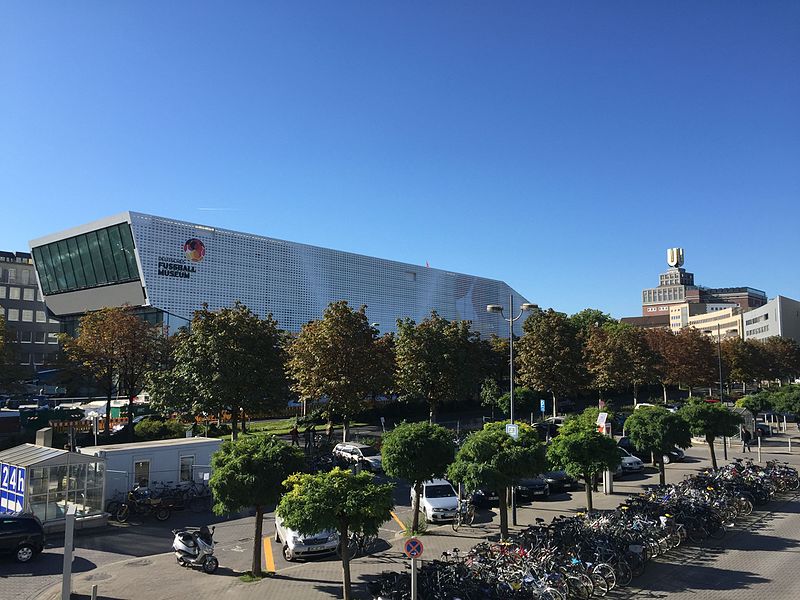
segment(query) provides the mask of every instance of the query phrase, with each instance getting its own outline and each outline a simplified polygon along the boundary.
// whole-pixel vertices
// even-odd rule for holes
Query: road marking
[[[406,528],[404,523],[400,520],[396,513],[392,511],[390,511],[390,513],[393,519],[401,528],[401,529],[405,529]]]
[[[271,545],[271,540],[270,536],[263,536],[263,542],[265,561],[267,571],[273,573],[276,571],[274,561]]]

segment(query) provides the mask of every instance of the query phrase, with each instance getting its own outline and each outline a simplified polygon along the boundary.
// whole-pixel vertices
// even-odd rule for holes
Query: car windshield
[[[427,498],[435,498],[452,497],[456,496],[456,495],[451,485],[440,484],[442,485],[432,485],[426,486],[425,490],[425,494]]]
[[[362,456],[367,457],[371,457],[380,456],[378,452],[372,447],[363,447],[365,448],[360,448],[360,449]]]

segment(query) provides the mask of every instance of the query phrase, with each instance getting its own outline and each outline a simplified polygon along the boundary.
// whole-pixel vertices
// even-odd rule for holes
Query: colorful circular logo
[[[202,261],[205,255],[205,247],[202,241],[195,238],[193,238],[186,241],[183,248],[186,258],[193,262],[198,262]]]

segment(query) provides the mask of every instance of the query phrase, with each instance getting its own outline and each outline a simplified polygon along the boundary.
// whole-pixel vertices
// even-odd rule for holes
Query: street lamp
[[[504,311],[504,307],[500,305],[487,305],[486,310],[491,313],[499,313],[504,320],[509,323],[509,350],[510,356],[509,360],[510,386],[510,422],[514,424],[514,387],[513,336],[513,323],[520,319],[524,312],[538,309],[538,305],[530,303],[523,303],[516,317],[510,317],[514,314],[513,294],[509,294],[509,317],[505,317]],[[513,484],[511,488],[512,520],[513,525],[517,525],[516,495]]]
[[[717,322],[717,335],[718,357],[719,379],[719,389],[720,403],[722,406],[723,400],[723,379],[722,368],[721,345],[721,339],[720,324]],[[727,453],[727,437],[723,435],[723,456],[724,460],[728,460]],[[713,330],[704,330],[704,333],[713,334]]]
[[[94,437],[95,446],[97,446],[97,441],[99,422],[99,414],[95,411],[91,411],[86,416],[92,420]]]

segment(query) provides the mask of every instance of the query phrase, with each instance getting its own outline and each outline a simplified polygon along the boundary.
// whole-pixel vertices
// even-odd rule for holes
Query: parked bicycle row
[[[126,522],[132,515],[145,516],[154,516],[157,520],[164,521],[168,519],[173,511],[189,509],[195,512],[203,512],[210,509],[212,502],[210,489],[206,483],[192,481],[179,484],[171,482],[153,482],[151,486],[138,485],[125,494],[121,494],[107,502],[106,511],[113,518],[120,522]]]
[[[784,463],[769,462],[764,467],[740,459],[716,471],[705,471],[680,483],[659,487],[629,498],[615,510],[555,518],[547,525],[543,519],[507,540],[496,543],[482,542],[464,554],[457,549],[442,554],[442,559],[426,563],[419,572],[419,599],[424,600],[507,600],[585,600],[604,596],[614,588],[627,586],[642,573],[651,560],[685,543],[701,544],[706,538],[721,539],[736,520],[750,514],[755,506],[764,505],[779,494],[800,489],[798,471]],[[387,572],[368,585],[373,598],[383,600],[404,600],[410,597],[410,573]]]

